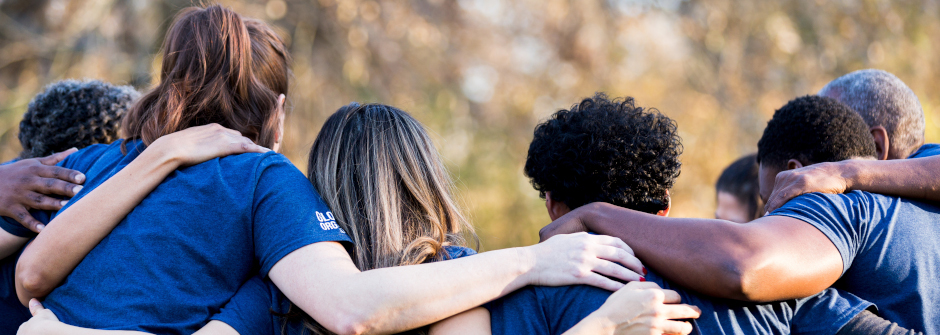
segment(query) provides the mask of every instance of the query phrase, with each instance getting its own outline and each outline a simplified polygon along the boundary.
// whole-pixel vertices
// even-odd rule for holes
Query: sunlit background
[[[723,167],[739,156],[754,151],[764,125],[775,109],[793,97],[814,93],[832,78],[862,68],[880,68],[896,74],[919,95],[927,117],[927,141],[940,141],[937,84],[940,77],[940,58],[934,57],[934,47],[940,48],[940,11],[937,1],[805,0],[786,1],[658,0],[391,0],[262,0],[254,1],[220,1],[243,15],[265,20],[277,28],[289,43],[294,60],[285,154],[302,170],[306,170],[306,154],[326,116],[351,101],[388,103],[408,111],[428,127],[458,183],[461,199],[479,231],[485,250],[536,243],[538,229],[549,221],[543,203],[521,172],[535,123],[599,90],[614,96],[634,96],[641,106],[655,107],[677,120],[685,148],[682,174],[672,192],[675,217],[712,217],[715,208],[714,182]],[[154,83],[162,37],[174,14],[192,1],[92,0],[0,0],[0,160],[12,159],[20,150],[16,135],[18,123],[30,99],[48,83],[65,78],[96,78],[145,90]]]

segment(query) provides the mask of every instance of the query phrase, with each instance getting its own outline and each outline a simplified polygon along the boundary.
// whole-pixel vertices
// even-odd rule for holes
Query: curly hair
[[[876,155],[875,143],[864,120],[848,106],[832,98],[811,95],[793,99],[776,111],[768,123],[758,144],[758,163],[780,169],[784,169],[789,159],[798,159],[805,165],[846,160],[857,157],[872,157]]]
[[[681,140],[678,134],[676,122],[652,108],[637,107],[632,97],[610,100],[604,93],[597,93],[594,97],[585,99],[568,110],[560,110],[536,127],[525,165],[525,174],[543,199],[549,191],[553,200],[563,202],[572,209],[591,202],[599,201],[654,214],[669,207],[668,191],[680,173],[681,164],[678,158],[682,152]]]
[[[110,143],[118,138],[120,122],[125,113],[141,94],[131,86],[116,86],[96,80],[87,81],[63,80],[46,86],[42,92],[35,96],[29,104],[20,124],[18,137],[23,148],[19,158],[42,157],[74,147],[81,148],[98,143]]]

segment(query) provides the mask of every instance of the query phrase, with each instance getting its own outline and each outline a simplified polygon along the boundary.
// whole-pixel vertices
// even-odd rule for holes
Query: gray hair
[[[897,77],[885,71],[873,69],[867,69],[849,73],[832,81],[819,91],[818,95],[833,98],[847,105],[861,115],[869,127],[881,126],[885,128],[893,151],[905,157],[915,150],[924,143],[925,123],[923,109],[915,93]]]

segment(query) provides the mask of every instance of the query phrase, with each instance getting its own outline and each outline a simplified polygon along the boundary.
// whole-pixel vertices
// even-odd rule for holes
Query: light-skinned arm
[[[564,335],[607,335],[689,334],[692,330],[691,323],[674,320],[698,318],[701,313],[697,307],[681,304],[681,298],[675,291],[661,289],[657,284],[649,282],[631,282],[611,295],[600,308],[590,314],[564,333]],[[479,307],[472,310],[462,313],[433,325],[430,330],[430,335],[492,335],[489,312],[485,308]]]
[[[764,209],[769,212],[778,208],[794,197],[808,193],[816,192],[838,194],[856,190],[935,202],[940,202],[940,155],[921,158],[889,160],[865,160],[857,159],[816,164],[797,169],[780,172],[776,177],[774,189]]]
[[[171,173],[178,167],[200,163],[213,158],[239,153],[252,152],[264,152],[270,150],[256,145],[235,131],[214,124],[191,128],[162,137],[154,142],[135,159],[122,170],[64,210],[29,244],[20,257],[16,267],[15,286],[18,297],[24,305],[32,298],[44,297],[62,282],[90,251],[138,204]]]
[[[444,262],[379,269],[361,272],[356,268],[342,245],[335,242],[316,243],[299,249],[287,255],[273,266],[269,275],[274,284],[294,303],[328,329],[339,334],[391,334],[428,325],[483,304],[527,285],[555,286],[585,284],[612,290],[618,289],[624,285],[601,275],[630,280],[640,279],[637,274],[614,263],[630,264],[634,268],[640,265],[619,238],[582,233],[557,237],[533,246],[498,250]]]
[[[144,335],[149,333],[134,331],[110,330],[99,330],[79,327],[66,324],[58,320],[57,316],[49,310],[44,308],[39,301],[35,299],[31,299],[29,303],[30,312],[34,316],[18,329],[17,335]],[[240,335],[235,329],[222,322],[213,320],[193,334],[196,335]]]
[[[831,241],[815,227],[800,220],[781,216],[767,216],[745,225],[714,219],[670,218],[640,212],[604,203],[594,203],[577,208],[539,231],[542,240],[556,235],[582,231],[590,231],[620,238],[628,244],[647,267],[655,270],[666,278],[683,286],[711,296],[748,301],[764,302],[800,298],[812,295],[832,285],[841,275],[843,268],[841,255]]]

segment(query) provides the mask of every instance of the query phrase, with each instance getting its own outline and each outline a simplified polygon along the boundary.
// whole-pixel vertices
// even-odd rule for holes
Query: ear
[[[551,197],[551,193],[547,191],[545,196],[546,202],[546,208],[550,217],[553,221],[570,212],[570,208],[565,203],[558,201],[554,201]]]
[[[794,159],[790,159],[787,163],[787,170],[791,170],[801,168],[804,166],[799,160]]]
[[[666,190],[667,202],[667,208],[663,210],[661,210],[655,214],[661,216],[665,217],[668,217],[671,210],[671,197],[668,190]]]
[[[881,126],[870,127],[870,132],[874,140],[876,147],[876,158],[879,160],[886,160],[889,154],[890,146],[889,140],[887,132],[885,128]]]

